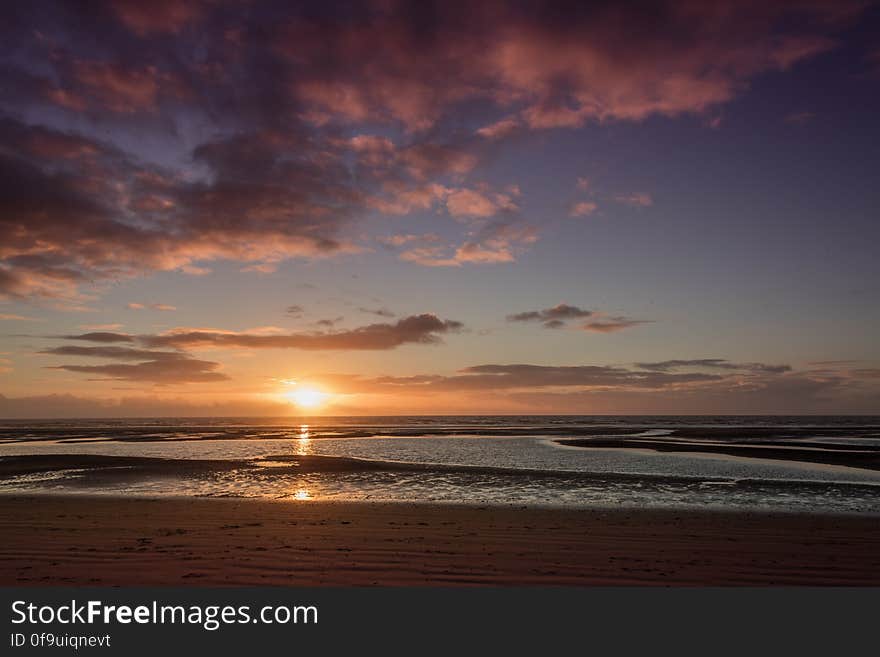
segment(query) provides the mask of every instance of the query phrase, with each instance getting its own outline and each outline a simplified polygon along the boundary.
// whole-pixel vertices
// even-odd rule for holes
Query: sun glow
[[[315,408],[323,404],[330,395],[318,389],[307,387],[297,387],[297,388],[284,394],[290,401],[303,408]]]

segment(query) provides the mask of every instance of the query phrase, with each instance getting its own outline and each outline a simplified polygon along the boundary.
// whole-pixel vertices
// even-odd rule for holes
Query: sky
[[[38,2],[5,7],[0,47],[0,417],[37,417],[454,414],[863,414],[880,413],[880,180],[880,5],[859,0],[616,2],[251,2],[247,0]]]

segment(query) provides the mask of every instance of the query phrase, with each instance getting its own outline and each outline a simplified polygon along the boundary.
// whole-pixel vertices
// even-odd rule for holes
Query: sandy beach
[[[572,510],[529,508],[373,504],[173,498],[151,499],[73,496],[0,496],[0,585],[213,585],[343,586],[348,585],[851,585],[880,585],[880,524],[874,517],[632,510]]]

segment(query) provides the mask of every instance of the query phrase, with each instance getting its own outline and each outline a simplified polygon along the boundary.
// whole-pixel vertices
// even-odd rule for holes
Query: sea
[[[0,494],[114,495],[267,498],[299,503],[319,501],[352,501],[604,508],[635,507],[880,515],[880,416],[420,416],[394,417],[176,418],[0,421]]]

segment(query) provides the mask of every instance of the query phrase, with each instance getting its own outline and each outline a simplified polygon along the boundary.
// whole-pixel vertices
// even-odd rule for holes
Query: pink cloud
[[[510,133],[521,123],[537,129],[581,126],[587,121],[642,120],[652,115],[700,114],[737,96],[753,76],[767,71],[784,70],[835,45],[825,33],[858,12],[859,2],[746,3],[721,0],[703,3],[671,3],[657,7],[649,19],[635,6],[598,3],[570,12],[565,23],[555,20],[553,14],[505,3],[490,3],[433,12],[430,41],[422,38],[417,21],[391,7],[339,25],[298,19],[287,25],[276,48],[293,63],[313,55],[321,66],[295,79],[292,92],[314,111],[349,121],[397,120],[412,132],[432,127],[449,107],[466,100],[489,99],[502,108],[518,107],[522,109],[478,130],[476,134],[491,139]],[[787,15],[798,15],[800,28],[781,33],[778,27]]]
[[[126,113],[154,109],[160,88],[160,75],[156,68],[151,66],[140,69],[127,69],[117,65],[103,62],[85,61],[78,61],[73,63],[73,74],[76,80],[102,105],[113,111]]]
[[[537,230],[533,226],[517,222],[510,223],[500,222],[493,224],[489,224],[476,231],[458,246],[444,245],[434,236],[430,239],[409,240],[400,244],[406,248],[398,254],[401,260],[428,267],[459,267],[465,264],[493,264],[514,262],[526,247],[538,240]]]
[[[121,22],[135,33],[142,36],[158,33],[169,33],[176,34],[185,26],[199,17],[202,11],[201,2],[197,0],[151,0],[148,4],[137,0],[111,0],[110,6]]]
[[[502,210],[516,210],[517,206],[509,195],[503,194],[493,194],[475,190],[462,188],[450,192],[446,198],[446,205],[452,217],[489,217],[493,216]]]
[[[598,209],[598,205],[594,202],[590,201],[581,201],[576,203],[570,208],[569,216],[574,217],[579,217],[591,215]]]
[[[488,139],[497,139],[508,135],[520,127],[520,120],[514,117],[507,117],[496,122],[485,126],[476,131],[477,134]]]

